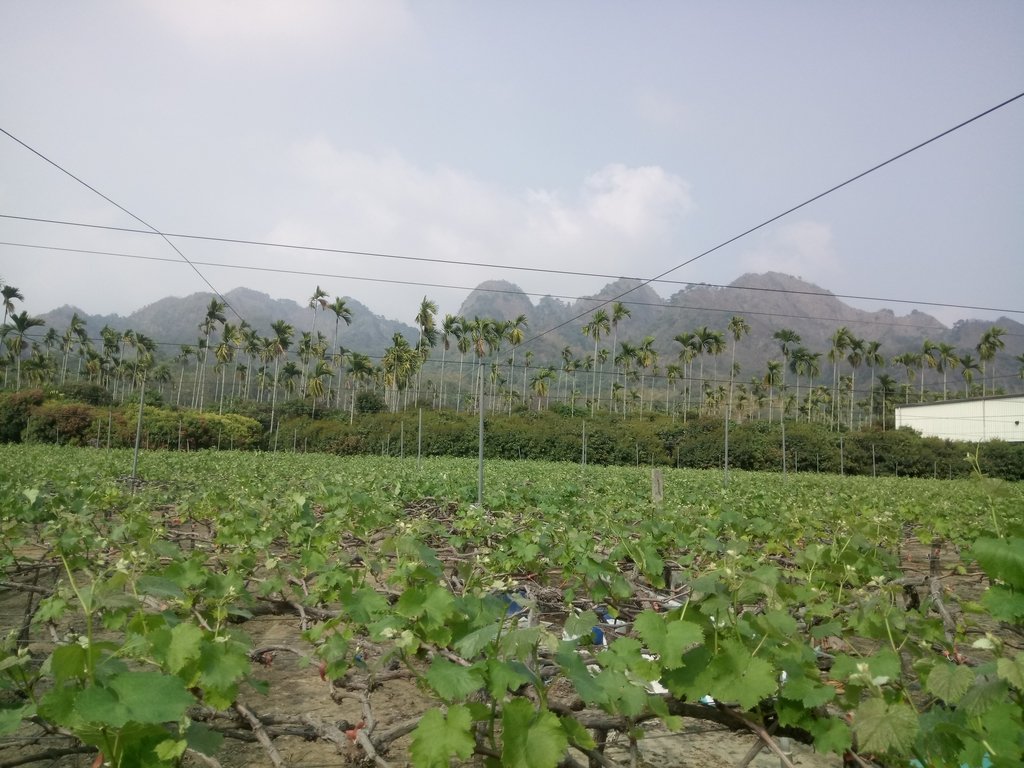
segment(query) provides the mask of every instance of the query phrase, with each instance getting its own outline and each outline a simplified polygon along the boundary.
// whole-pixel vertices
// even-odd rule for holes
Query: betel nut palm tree
[[[783,328],[773,332],[773,338],[778,341],[781,353],[783,357],[783,363],[781,387],[784,392],[786,387],[786,371],[789,366],[791,350],[801,343],[801,335],[790,329]],[[784,417],[784,409],[782,412]]]
[[[442,352],[440,379],[439,404],[442,409],[446,406],[445,393],[445,373],[446,355],[451,346],[452,339],[458,340],[458,331],[461,318],[455,315],[450,314],[446,314],[441,324],[440,337]]]
[[[884,366],[885,358],[880,352],[882,342],[875,340],[865,342],[863,357],[863,362],[871,369],[870,400],[869,409],[870,413],[869,418],[873,425],[874,415],[875,370],[879,366]]]
[[[313,294],[308,301],[308,306],[312,314],[311,328],[309,334],[310,343],[315,342],[317,310],[325,310],[328,305],[326,299],[328,295],[318,284]],[[308,372],[309,356],[307,356],[303,362],[303,368],[301,374],[301,390],[305,393]]]
[[[436,315],[438,311],[438,305],[424,295],[415,319],[419,332],[419,338],[417,343],[416,350],[420,358],[416,367],[416,399],[419,399],[421,391],[422,369],[431,349],[436,346],[438,339],[438,332],[436,326]]]
[[[520,314],[515,319],[507,321],[505,325],[504,336],[511,346],[512,350],[510,361],[510,368],[509,379],[510,387],[514,390],[514,374],[516,349],[525,340],[525,330],[528,326],[528,320],[526,314]],[[508,404],[508,414],[511,415],[513,398],[510,396]]]
[[[342,360],[343,353],[338,345],[339,328],[341,320],[345,322],[346,326],[350,325],[352,321],[352,312],[342,297],[337,297],[326,308],[335,315],[335,328],[332,349],[332,363],[336,366],[338,374],[337,395],[334,403],[337,408],[341,397],[343,365]]]
[[[583,326],[582,331],[584,335],[594,339],[594,357],[595,363],[592,370],[591,393],[591,416],[594,415],[598,396],[597,373],[597,367],[596,363],[598,352],[598,344],[601,337],[609,332],[611,327],[611,318],[603,308],[598,308],[594,313],[590,321]]]
[[[0,288],[0,295],[2,295],[4,314],[2,323],[0,325],[6,325],[8,317],[14,312],[14,300],[24,301],[24,296],[17,287],[9,285],[3,285]]]
[[[1006,347],[1002,337],[1006,334],[1006,330],[998,326],[992,326],[983,333],[976,348],[981,362],[982,384],[982,396],[984,397],[986,392],[985,385],[988,363],[992,363],[990,376],[991,384],[991,391],[995,391],[995,359],[998,351]]]
[[[947,400],[947,375],[949,370],[954,370],[959,366],[960,362],[955,346],[941,341],[936,347],[934,356],[937,370],[941,371],[943,378],[943,400]]]
[[[227,320],[224,311],[227,304],[213,297],[207,307],[203,321],[199,325],[199,329],[204,335],[204,354],[198,382],[194,405],[202,412],[203,407],[208,359],[210,347],[210,338],[218,323],[222,324]]]
[[[270,325],[273,333],[267,346],[267,350],[270,357],[274,362],[274,376],[272,384],[272,403],[270,425],[270,430],[273,434],[277,398],[277,394],[280,370],[280,361],[285,355],[290,345],[294,332],[294,327],[282,320],[277,320]]]
[[[5,322],[0,330],[4,336],[14,334],[9,344],[15,360],[16,372],[16,390],[21,388],[21,362],[25,336],[28,331],[35,327],[41,327],[45,325],[45,321],[40,318],[29,316],[26,310],[19,313],[13,313],[9,315],[10,322]]]
[[[731,347],[731,352],[729,386],[729,392],[727,406],[727,419],[731,413],[733,390],[736,371],[736,361],[735,363],[736,351],[740,340],[751,332],[751,327],[748,321],[744,318],[740,316],[732,316],[727,326],[727,330],[733,339],[733,343]]]
[[[959,358],[959,363],[965,384],[965,398],[970,397],[970,392],[973,382],[975,373],[979,373],[981,370],[979,362],[971,354],[967,353]]]

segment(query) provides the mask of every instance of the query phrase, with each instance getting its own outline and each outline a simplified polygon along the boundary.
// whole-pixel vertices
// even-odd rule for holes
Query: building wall
[[[925,436],[972,442],[995,439],[1011,442],[1024,441],[1024,395],[915,405],[896,406],[896,427],[911,427]]]

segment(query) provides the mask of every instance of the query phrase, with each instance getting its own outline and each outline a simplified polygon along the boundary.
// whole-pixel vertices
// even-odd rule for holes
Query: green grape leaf
[[[250,671],[250,664],[247,654],[233,642],[206,643],[202,646],[199,659],[200,683],[204,690],[204,698],[212,707],[223,708],[230,706],[237,692],[237,683]]]
[[[1024,623],[1024,590],[1014,590],[995,583],[982,596],[981,601],[982,607],[990,612],[993,618],[1012,623]]]
[[[0,672],[1,672],[18,667],[27,667],[32,659],[27,655],[11,655],[0,660]]]
[[[395,604],[394,608],[394,612],[398,615],[408,619],[417,619],[424,613],[424,604],[426,597],[425,591],[419,587],[410,587],[404,591]]]
[[[752,656],[751,652],[737,641],[730,640],[722,642],[719,652],[697,678],[695,684],[716,699],[725,702],[737,702],[745,709],[752,709],[762,700],[774,694],[778,687],[777,676],[771,664],[761,658]]]
[[[448,590],[441,587],[436,586],[429,589],[421,607],[424,620],[428,626],[442,626],[453,613],[454,598]]]
[[[836,689],[831,686],[823,684],[819,681],[805,676],[792,676],[782,685],[781,694],[783,698],[800,702],[806,708],[811,709],[822,706],[835,698]]]
[[[562,642],[555,656],[557,662],[566,676],[572,683],[580,697],[589,704],[601,706],[606,702],[607,697],[603,689],[598,685],[594,676],[577,653],[572,642]]]
[[[223,735],[202,723],[191,722],[184,734],[189,748],[210,757],[215,756],[222,744],[224,739]]]
[[[571,716],[563,716],[559,718],[562,728],[565,733],[567,738],[572,745],[586,749],[592,749],[596,747],[596,743],[592,735],[581,723]]]
[[[451,662],[440,656],[435,656],[425,676],[426,680],[437,694],[444,700],[451,701],[463,699],[481,688],[483,684],[482,676],[479,669],[474,667],[466,667]]]
[[[93,685],[82,690],[75,700],[74,704],[75,712],[84,722],[101,724],[118,728],[125,725],[130,719],[126,707],[119,702],[116,694],[111,689],[104,686]]]
[[[1003,680],[992,678],[979,678],[971,688],[964,694],[957,706],[967,714],[973,716],[985,715],[990,709],[1003,701],[1008,694],[1008,684]]]
[[[502,765],[508,768],[555,768],[562,759],[568,746],[568,738],[557,716],[548,711],[535,712],[532,703],[524,699],[516,699],[506,704],[502,713],[502,732],[503,738]]]
[[[674,732],[680,730],[682,726],[682,717],[676,716],[670,714],[666,700],[657,695],[649,694],[647,697],[647,705],[651,712],[661,719],[668,730]]]
[[[495,622],[468,633],[455,641],[454,648],[460,655],[468,659],[472,659],[481,653],[497,637],[500,626],[499,622]]]
[[[86,649],[76,643],[57,647],[53,652],[50,659],[50,666],[55,682],[62,682],[69,679],[84,677],[86,670]]]
[[[148,595],[159,598],[184,599],[185,595],[180,586],[174,581],[166,577],[146,574],[139,577],[136,583],[136,589],[139,593]]]
[[[909,706],[901,703],[889,703],[879,698],[871,698],[860,704],[854,715],[854,732],[858,739],[859,750],[863,752],[905,752],[913,745],[918,731],[919,725],[917,716]]]
[[[183,739],[166,739],[155,746],[154,751],[157,757],[161,760],[167,762],[176,762],[184,753],[188,746],[188,742]]]
[[[642,684],[630,679],[625,672],[613,669],[604,669],[597,676],[595,680],[602,691],[602,698],[616,711],[627,716],[636,716],[643,711],[647,698],[646,689]]]
[[[197,626],[187,623],[182,623],[177,625],[170,630],[170,642],[167,649],[166,656],[167,669],[173,673],[178,673],[191,662],[200,658],[203,631]]]
[[[725,701],[737,701],[744,709],[752,709],[761,701],[775,692],[777,685],[776,676],[772,667],[767,661],[754,657],[741,666],[736,668],[736,674],[714,681],[710,689],[712,697]]]
[[[990,578],[1002,581],[1018,590],[1024,590],[1024,538],[999,538],[983,537],[975,541],[971,553]]]
[[[843,627],[840,621],[831,620],[824,623],[815,625],[811,627],[810,632],[811,636],[817,639],[821,639],[825,637],[842,635]]]
[[[344,603],[345,609],[354,620],[363,624],[368,624],[375,618],[385,613],[389,607],[385,596],[370,588],[364,587],[352,592]]]
[[[664,615],[648,610],[642,612],[635,620],[634,627],[650,650],[659,655],[661,666],[668,670],[682,666],[684,654],[703,641],[703,630],[697,625],[681,619],[667,620]]]
[[[1000,658],[997,662],[997,675],[1019,691],[1024,691],[1024,653],[1018,653],[1013,659],[1007,658]]]
[[[120,704],[125,710],[130,721],[145,724],[159,724],[180,719],[188,707],[196,703],[195,699],[186,689],[183,682],[179,678],[156,672],[127,672],[112,679],[108,685],[116,693]]]
[[[439,709],[428,710],[420,720],[413,734],[410,752],[415,768],[448,768],[452,755],[466,760],[473,754],[475,743],[471,732],[472,726],[472,718],[467,707],[461,705],[451,706],[445,714]]]
[[[1019,767],[1021,752],[1021,711],[1019,705],[1008,700],[1004,700],[987,711],[980,726],[982,733],[977,734],[986,747],[991,749],[990,756],[996,758],[991,762],[1000,768],[1007,766]],[[986,766],[986,761],[982,760],[972,765]]]
[[[974,682],[975,678],[974,672],[968,667],[948,663],[940,662],[928,674],[926,687],[929,692],[938,698],[951,704],[957,704]]]
[[[80,722],[76,709],[76,701],[81,689],[71,686],[62,686],[53,688],[44,695],[40,701],[38,709],[40,715],[60,725],[73,726]]]
[[[901,669],[899,657],[889,649],[884,649],[873,655],[864,657],[855,657],[844,654],[837,654],[830,673],[835,680],[848,680],[852,685],[866,686],[871,684],[878,685],[883,685],[891,680],[898,679],[901,673]]]
[[[591,636],[593,627],[599,623],[597,615],[593,611],[587,610],[575,615],[569,615],[566,619],[564,625],[564,630],[565,636],[574,640],[580,640],[586,643]]]
[[[516,661],[506,662],[495,659],[489,659],[485,662],[488,681],[488,691],[494,699],[501,699],[507,691],[516,689],[533,679],[528,668],[521,662]]]
[[[811,720],[807,725],[808,729],[814,737],[814,746],[816,751],[823,753],[831,753],[842,754],[852,746],[852,736],[850,728],[846,723],[837,718],[826,718]]]
[[[786,612],[779,610],[772,610],[759,617],[759,624],[763,625],[774,633],[776,637],[784,639],[792,638],[797,632],[798,626],[796,620]]]
[[[26,704],[22,706],[14,708],[6,708],[0,707],[0,736],[12,733],[19,728],[23,720],[36,714],[36,706],[33,704]]]

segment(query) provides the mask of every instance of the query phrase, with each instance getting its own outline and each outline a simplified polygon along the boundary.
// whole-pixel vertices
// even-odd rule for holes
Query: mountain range
[[[772,334],[785,327],[801,336],[801,344],[812,351],[827,352],[835,329],[845,325],[856,337],[881,342],[881,351],[887,359],[906,351],[919,352],[926,340],[954,345],[960,354],[973,353],[983,332],[995,325],[1005,329],[1004,347],[995,358],[1001,386],[1009,392],[1022,389],[1015,357],[1024,353],[1024,325],[1005,316],[995,321],[960,320],[951,329],[932,316],[914,309],[903,316],[889,309],[866,311],[851,306],[825,289],[792,276],[773,272],[743,275],[727,286],[690,285],[663,299],[650,287],[624,278],[610,283],[595,295],[571,302],[545,297],[534,303],[517,285],[504,281],[484,281],[467,296],[458,313],[465,317],[491,317],[507,321],[525,314],[528,324],[521,352],[532,349],[537,364],[557,363],[565,346],[578,358],[593,353],[593,342],[580,331],[596,308],[619,297],[632,313],[617,326],[617,340],[635,342],[652,335],[662,364],[675,360],[680,348],[674,337],[702,326],[723,331],[733,315],[743,316],[752,329],[738,344],[736,358],[743,372],[762,371],[766,360],[780,358],[779,345]],[[176,353],[180,344],[195,344],[211,293],[197,293],[184,297],[167,297],[127,315],[88,315],[68,305],[42,315],[48,327],[65,328],[76,310],[84,320],[93,339],[105,324],[120,331],[130,328],[157,340],[168,357]],[[352,314],[351,326],[339,325],[340,345],[377,357],[399,332],[414,344],[419,336],[416,326],[375,314],[353,297],[343,297]],[[285,320],[298,332],[310,330],[312,314],[308,307],[246,288],[237,288],[223,295],[235,312],[266,336],[274,320]],[[334,330],[334,316],[329,312],[319,312],[316,327],[331,340]],[[951,387],[963,386],[959,375],[950,376]],[[420,308],[410,305],[406,314],[412,319]],[[610,334],[601,340],[600,347],[611,347]]]

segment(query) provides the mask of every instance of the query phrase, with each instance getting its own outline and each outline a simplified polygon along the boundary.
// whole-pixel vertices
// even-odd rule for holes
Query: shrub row
[[[39,389],[0,394],[0,442],[14,442],[59,443],[79,446],[124,447],[134,445],[136,431],[138,403],[121,406],[101,406],[75,401],[62,395],[48,399]],[[148,405],[144,407],[142,441],[143,447],[189,450],[220,447],[246,449],[259,447],[264,434],[257,420],[235,414],[222,415],[172,410]]]
[[[699,468],[723,468],[725,460],[724,423],[716,418],[672,422],[664,416],[623,419],[601,414],[591,419],[551,413],[521,413],[485,417],[485,456],[489,458],[583,461],[583,428],[586,432],[586,461],[593,464],[649,464]],[[817,424],[787,423],[785,429],[785,470],[875,476],[966,477],[973,468],[966,455],[977,455],[983,473],[1010,480],[1024,480],[1024,445],[996,441],[975,445],[923,437],[911,431],[870,429],[837,433]],[[322,451],[343,454],[416,455],[419,424],[418,413],[358,414],[351,425],[347,416],[327,414],[315,421],[299,416],[284,418],[277,436],[279,450]],[[774,471],[783,470],[783,429],[779,423],[749,422],[729,426],[729,466],[736,469]],[[440,455],[474,457],[478,452],[476,415],[423,411],[421,453],[426,456]]]
[[[473,413],[429,410],[382,413],[368,401],[354,413],[320,410],[313,419],[308,406],[295,401],[276,405],[272,422],[269,403],[249,403],[238,413],[220,415],[146,405],[142,438],[144,447],[177,450],[220,448],[329,452],[341,455],[373,454],[476,457],[478,449],[478,417]],[[786,423],[784,432],[780,423],[748,422],[729,425],[729,467],[747,470],[827,472],[869,476],[964,477],[972,472],[968,454],[976,456],[984,474],[1009,480],[1024,480],[1024,444],[989,442],[979,446],[921,437],[910,430],[835,432],[814,423]],[[725,461],[724,423],[719,419],[673,419],[661,414],[624,419],[608,413],[586,418],[580,414],[522,411],[485,417],[485,457],[582,462],[586,432],[586,462],[607,465],[640,464],[722,469]],[[40,390],[0,394],[0,441],[60,442],[78,445],[125,446],[134,444],[137,405],[113,406],[74,401],[70,392],[47,399]],[[88,391],[83,398],[95,401],[97,393]]]

